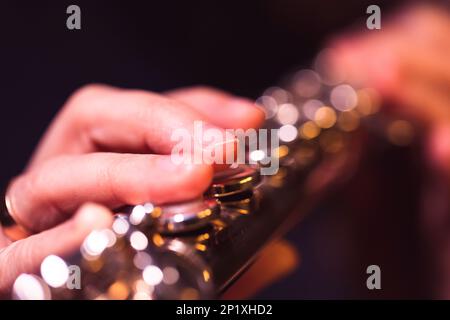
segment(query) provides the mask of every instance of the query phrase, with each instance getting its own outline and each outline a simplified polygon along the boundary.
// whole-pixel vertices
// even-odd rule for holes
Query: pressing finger
[[[170,156],[135,154],[93,153],[82,155],[63,156],[50,160],[17,178],[12,183],[7,192],[11,206],[11,214],[19,224],[32,231],[40,231],[53,226],[66,219],[79,206],[83,203],[91,201],[113,208],[126,204],[137,204],[149,201],[154,203],[177,202],[191,199],[202,195],[212,179],[213,171],[211,166],[199,164],[175,164]]]

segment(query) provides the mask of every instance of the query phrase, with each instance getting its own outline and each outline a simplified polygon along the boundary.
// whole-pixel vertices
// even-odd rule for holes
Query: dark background
[[[276,84],[287,71],[306,65],[331,36],[350,26],[365,29],[366,8],[374,1],[356,0],[339,1],[301,0],[255,1],[243,0],[239,2],[225,1],[39,1],[2,1],[0,9],[0,72],[1,116],[0,137],[2,149],[0,180],[5,182],[22,170],[45,129],[72,91],[86,83],[99,82],[122,87],[132,87],[161,91],[183,86],[202,84],[214,86],[255,99],[266,87]],[[369,197],[362,207],[350,208],[339,201],[340,194],[336,194],[334,200],[320,208],[288,236],[302,252],[302,267],[288,278],[273,285],[259,294],[259,298],[338,298],[371,297],[365,288],[365,266],[386,260],[390,263],[384,267],[389,281],[383,281],[383,293],[375,297],[419,297],[425,294],[419,280],[412,284],[409,279],[420,271],[414,265],[415,255],[405,260],[396,254],[403,248],[417,248],[413,231],[401,237],[394,226],[404,222],[403,215],[414,216],[415,201],[405,201],[383,212],[390,220],[373,224],[372,218],[377,218],[383,209],[376,205],[376,196]],[[394,199],[400,189],[409,200],[417,198],[417,189],[411,188],[419,177],[408,174],[415,169],[413,164],[409,164],[404,152],[389,150],[372,150],[367,163],[373,168],[370,175],[356,175],[350,192],[372,194],[377,184],[382,185],[384,177],[401,167],[408,180],[398,181],[385,191]],[[82,30],[72,32],[66,28],[66,7],[71,4],[80,5],[82,14]],[[390,11],[399,1],[376,1],[382,7],[382,15]],[[399,207],[404,214],[392,217]],[[360,252],[366,252],[366,258],[360,258]],[[350,212],[363,212],[362,217]]]

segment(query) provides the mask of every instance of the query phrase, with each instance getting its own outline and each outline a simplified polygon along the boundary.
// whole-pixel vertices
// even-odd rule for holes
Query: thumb
[[[92,230],[104,228],[110,226],[112,222],[112,215],[109,210],[98,205],[90,204],[86,204],[80,208],[76,214],[69,220],[53,228],[18,241],[11,244],[0,251],[0,294],[5,294],[9,292],[17,276],[23,273],[34,273],[38,271],[40,265],[44,258],[51,254],[58,255],[65,255],[78,250],[81,244],[86,237]]]

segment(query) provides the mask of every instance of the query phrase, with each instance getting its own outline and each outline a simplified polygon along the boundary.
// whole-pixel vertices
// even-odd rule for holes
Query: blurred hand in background
[[[426,262],[432,269],[436,298],[450,298],[450,181],[450,13],[449,8],[424,5],[419,5],[403,9],[383,24],[381,30],[350,33],[337,36],[329,43],[333,53],[327,63],[334,74],[344,75],[349,82],[377,89],[381,94],[385,103],[382,111],[406,119],[415,125],[417,133],[424,146],[424,154],[427,164],[427,180],[422,189],[423,197],[422,202],[423,206],[419,229],[425,235],[431,252],[432,261]]]

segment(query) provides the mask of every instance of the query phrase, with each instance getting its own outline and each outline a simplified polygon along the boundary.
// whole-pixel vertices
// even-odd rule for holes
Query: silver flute
[[[33,291],[33,299],[218,299],[251,265],[265,246],[282,235],[298,221],[354,168],[361,146],[361,137],[374,120],[380,105],[380,99],[374,90],[367,88],[356,88],[315,68],[298,71],[283,86],[268,88],[256,102],[266,113],[265,129],[275,129],[277,144],[247,152],[247,158],[251,163],[241,164],[216,174],[211,185],[202,198],[187,202],[157,206],[150,203],[125,207],[117,210],[112,228],[93,231],[84,241],[79,251],[70,256],[63,257],[49,256],[42,263],[39,274],[18,276],[13,291],[13,299],[27,299]],[[267,166],[266,157],[277,160],[279,167],[272,175],[261,175],[261,169]]]

